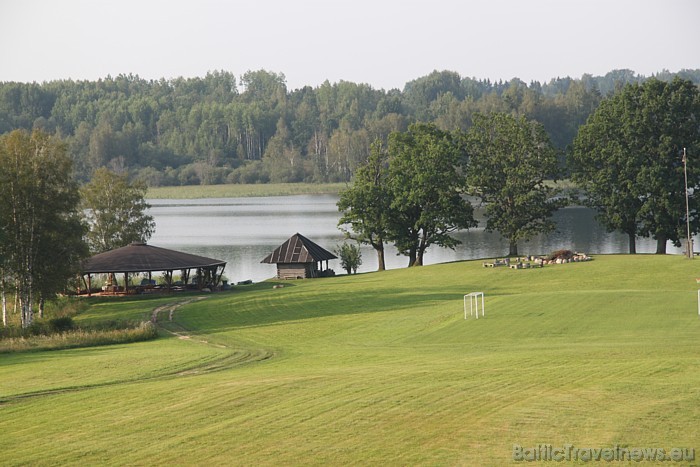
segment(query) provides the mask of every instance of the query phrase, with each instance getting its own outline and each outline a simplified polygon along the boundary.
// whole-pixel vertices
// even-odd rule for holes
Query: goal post
[[[485,316],[484,303],[484,296],[483,292],[474,292],[464,295],[464,319],[467,319],[467,300],[469,300],[469,312],[470,316],[476,315],[476,319],[480,318],[479,317],[479,309],[483,318]],[[479,307],[479,299],[480,297],[481,307]]]

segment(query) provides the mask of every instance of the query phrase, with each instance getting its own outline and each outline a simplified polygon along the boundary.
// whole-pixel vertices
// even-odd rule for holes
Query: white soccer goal
[[[483,318],[485,316],[484,305],[484,296],[483,292],[474,292],[464,295],[464,319],[467,319],[467,300],[469,297],[469,304],[470,316],[473,316],[476,312],[476,319],[480,318],[479,317],[479,296],[481,299],[481,313]]]

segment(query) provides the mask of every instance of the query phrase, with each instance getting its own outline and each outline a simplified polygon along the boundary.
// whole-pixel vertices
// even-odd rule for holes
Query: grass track
[[[571,443],[579,447],[631,446],[700,447],[700,321],[697,314],[697,263],[676,256],[599,256],[592,262],[518,271],[482,268],[480,262],[465,262],[312,281],[287,282],[281,290],[267,282],[210,297],[177,310],[172,328],[189,334],[189,339],[171,337],[125,346],[1,356],[0,369],[0,452],[12,454],[2,464],[279,464],[498,465],[510,464],[512,444]],[[97,301],[81,319],[144,315],[164,300],[154,299],[145,301]],[[475,289],[486,293],[486,320],[463,320],[462,296]]]

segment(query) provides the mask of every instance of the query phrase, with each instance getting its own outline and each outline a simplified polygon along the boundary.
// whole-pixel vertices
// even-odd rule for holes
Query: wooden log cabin
[[[302,235],[297,233],[276,249],[260,263],[277,264],[277,279],[300,279],[330,276],[334,275],[333,270],[329,269],[329,260],[338,258],[333,254]]]

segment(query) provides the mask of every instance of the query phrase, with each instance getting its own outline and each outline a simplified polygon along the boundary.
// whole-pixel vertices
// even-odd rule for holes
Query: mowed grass
[[[268,196],[282,196],[312,194],[336,194],[348,187],[347,183],[327,183],[323,184],[303,183],[272,183],[270,184],[232,184],[210,185],[199,185],[164,187],[153,187],[148,189],[147,198],[152,199],[187,199],[220,198],[255,197]]]
[[[307,464],[434,465],[503,465],[512,462],[512,444],[531,447],[541,443],[587,447],[700,447],[700,321],[698,317],[696,276],[700,277],[700,263],[675,256],[597,256],[593,262],[553,266],[534,270],[485,269],[476,261],[317,280],[286,282],[280,290],[268,282],[213,295],[177,309],[162,338],[152,342],[89,349],[0,356],[0,449],[3,465],[126,464],[291,465]],[[84,316],[91,321],[101,309],[108,316],[146,314],[166,298],[142,301],[98,301]],[[486,296],[486,319],[463,319],[463,294],[482,290]]]

